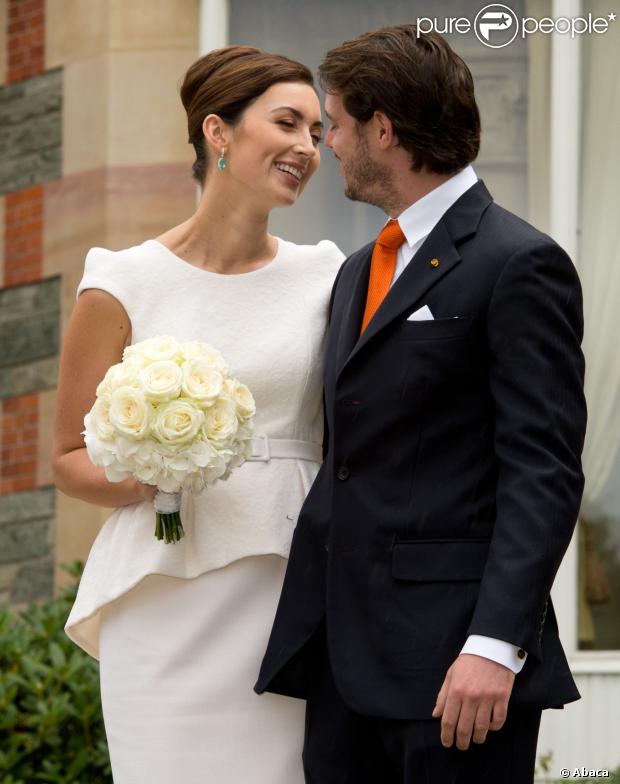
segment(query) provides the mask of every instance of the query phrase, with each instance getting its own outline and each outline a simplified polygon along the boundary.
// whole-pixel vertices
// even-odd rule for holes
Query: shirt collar
[[[418,200],[402,212],[397,219],[410,248],[427,237],[448,209],[468,190],[478,181],[472,166],[469,165],[462,170]]]

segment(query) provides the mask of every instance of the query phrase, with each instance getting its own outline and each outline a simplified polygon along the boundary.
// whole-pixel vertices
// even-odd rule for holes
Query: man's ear
[[[203,133],[209,148],[219,151],[228,147],[230,140],[230,128],[217,114],[209,114],[203,121],[202,127]]]
[[[399,146],[399,140],[394,130],[392,122],[384,112],[380,111],[375,111],[372,119],[377,143],[380,149],[385,150]]]

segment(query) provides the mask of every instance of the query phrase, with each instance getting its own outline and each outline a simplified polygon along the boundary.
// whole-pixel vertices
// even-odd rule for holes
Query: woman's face
[[[320,161],[319,144],[321,140],[322,128],[320,105],[315,91],[307,84],[295,82],[281,82],[270,87],[246,109],[239,123],[231,130],[230,141],[226,150],[226,174],[232,182],[241,186],[244,194],[256,196],[258,205],[269,208],[287,206],[294,203],[319,165]],[[219,172],[214,172],[214,177],[218,178]]]

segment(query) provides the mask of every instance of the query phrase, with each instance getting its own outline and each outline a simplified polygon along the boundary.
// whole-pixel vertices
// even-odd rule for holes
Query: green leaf
[[[62,649],[59,644],[55,642],[51,642],[49,647],[49,651],[50,657],[52,663],[56,668],[60,669],[65,667],[67,662],[66,657]]]

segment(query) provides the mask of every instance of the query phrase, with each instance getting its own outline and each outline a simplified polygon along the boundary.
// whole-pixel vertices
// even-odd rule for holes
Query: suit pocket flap
[[[394,544],[392,559],[392,576],[396,579],[420,582],[425,581],[433,582],[442,581],[476,581],[481,579],[487,559],[490,545],[488,540],[413,540],[411,541],[398,541]]]

